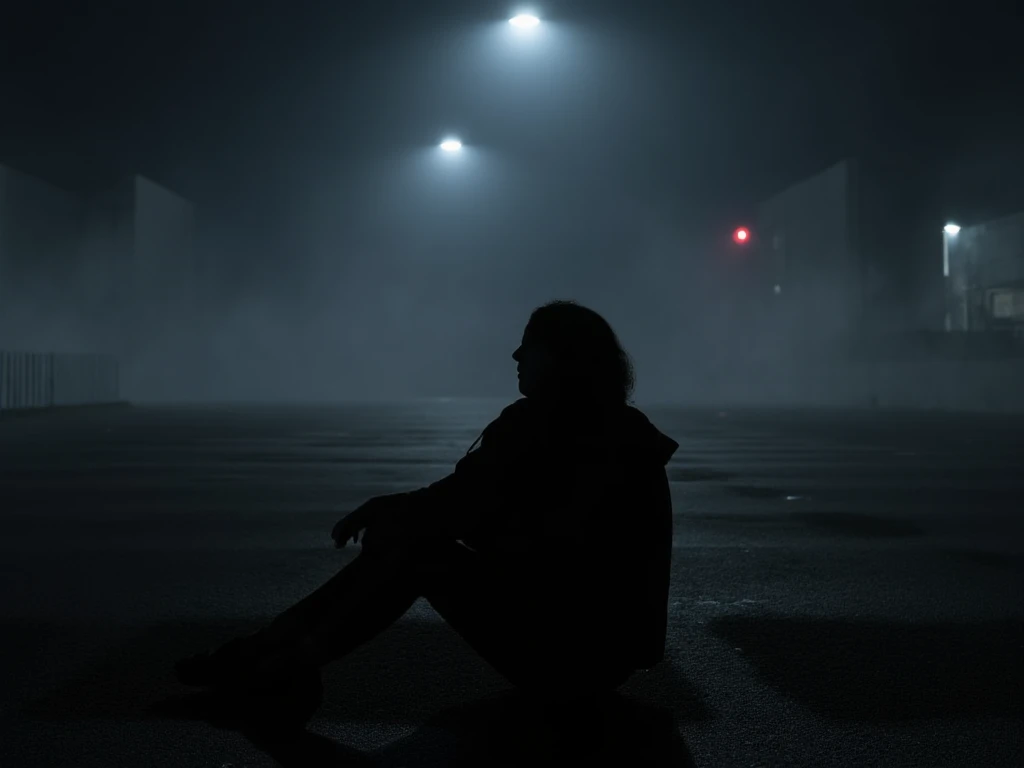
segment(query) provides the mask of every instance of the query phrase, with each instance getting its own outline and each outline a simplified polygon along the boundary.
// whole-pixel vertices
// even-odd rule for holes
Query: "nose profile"
[[[520,346],[512,353],[512,357],[514,361],[519,362],[520,362],[520,356],[521,346]]]

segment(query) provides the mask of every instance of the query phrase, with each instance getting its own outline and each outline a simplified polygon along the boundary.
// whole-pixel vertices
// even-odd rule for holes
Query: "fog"
[[[298,263],[285,279],[273,274],[225,275],[205,285],[205,294],[143,314],[134,302],[105,324],[99,306],[92,316],[67,306],[62,297],[38,292],[4,308],[3,327],[18,330],[4,339],[4,347],[64,351],[115,351],[121,355],[123,384],[133,399],[184,400],[330,400],[473,395],[515,396],[515,363],[510,359],[532,308],[554,298],[573,298],[605,314],[636,361],[640,394],[664,394],[672,373],[685,373],[687,356],[695,360],[711,329],[709,300],[699,295],[706,276],[697,265],[687,271],[675,259],[688,245],[669,226],[652,221],[629,228],[637,213],[623,210],[595,214],[594,223],[565,227],[565,246],[544,246],[517,225],[487,233],[432,233],[427,226],[388,235],[339,261],[332,247],[289,254]],[[137,317],[131,348],[117,325],[124,317]],[[702,244],[694,242],[688,247],[698,255]]]
[[[464,396],[515,397],[515,364],[511,358],[532,308],[554,298],[571,298],[601,312],[614,327],[637,367],[636,401],[720,405],[805,404],[866,405],[871,387],[863,371],[839,371],[842,338],[823,338],[799,319],[820,310],[819,302],[763,293],[767,285],[728,238],[694,238],[669,216],[650,207],[587,196],[580,190],[575,202],[586,213],[570,219],[543,196],[517,203],[518,218],[502,222],[498,200],[460,200],[472,208],[469,227],[449,230],[432,226],[428,213],[392,212],[378,202],[376,216],[410,223],[404,229],[350,237],[363,246],[346,252],[334,232],[349,225],[343,220],[308,221],[307,238],[285,254],[292,268],[207,271],[193,294],[160,302],[122,301],[112,307],[101,298],[85,308],[68,305],[66,290],[55,292],[40,284],[3,308],[4,348],[65,352],[113,352],[121,358],[122,392],[134,401],[196,402],[201,401],[328,402]],[[790,303],[786,321],[769,325],[761,310],[781,297]],[[104,284],[105,270],[84,268],[74,279],[79,286]],[[233,248],[226,240],[197,242],[199,253]],[[839,289],[819,281],[818,292],[837,294]],[[90,243],[86,253],[102,251],[102,243]],[[257,252],[255,264],[273,264]]]
[[[115,128],[83,127],[94,140],[55,137],[66,153],[41,143],[1,146],[0,163],[27,170],[77,197],[85,211],[106,183],[61,174],[112,130],[126,142],[102,161],[114,172],[144,175],[192,205],[194,228],[172,209],[136,219],[131,264],[107,257],[124,244],[87,228],[45,244],[46,218],[30,226],[0,205],[6,227],[0,311],[0,348],[117,354],[124,393],[135,401],[337,401],[421,397],[516,396],[513,353],[531,309],[551,299],[574,299],[605,315],[636,362],[638,402],[853,405],[906,398],[932,374],[904,360],[866,365],[847,353],[849,335],[864,323],[865,302],[829,300],[850,293],[850,273],[824,266],[801,291],[774,292],[766,242],[739,247],[729,239],[735,225],[757,226],[758,204],[802,179],[879,144],[879,128],[903,102],[886,82],[877,45],[901,33],[857,22],[857,31],[825,43],[801,32],[781,49],[766,34],[767,15],[732,31],[722,18],[646,11],[624,21],[605,3],[591,8],[557,3],[534,38],[511,35],[500,8],[462,7],[388,27],[382,15],[330,28],[311,16],[279,29],[266,18],[245,18],[231,47],[208,36],[176,74],[190,89],[157,88],[145,117],[121,115]],[[908,269],[886,267],[871,276],[875,292],[889,297],[870,311],[896,334],[935,328],[934,295],[907,282]],[[965,187],[943,173],[919,176],[921,189],[941,181],[945,199],[924,199],[906,228],[926,233],[915,258],[939,258],[942,239],[930,233]],[[988,383],[950,382],[950,397],[992,399]],[[22,84],[18,126],[26,128],[35,84]],[[118,91],[104,66],[94,62],[92,88]],[[466,144],[458,156],[440,152],[436,143],[452,134]],[[977,167],[966,148],[948,165],[966,175]],[[930,122],[901,106],[901,131]],[[908,156],[908,167],[936,169],[932,156]],[[806,31],[828,19],[805,16]],[[881,381],[914,381],[897,390]]]

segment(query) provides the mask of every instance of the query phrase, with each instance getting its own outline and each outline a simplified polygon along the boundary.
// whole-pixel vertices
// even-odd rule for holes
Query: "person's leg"
[[[195,685],[260,685],[270,681],[289,677],[297,672],[313,670],[341,657],[378,634],[403,615],[420,596],[431,591],[434,581],[450,584],[472,582],[471,561],[458,555],[469,551],[454,541],[418,537],[401,530],[377,529],[366,531],[362,551],[356,559],[314,592],[281,614],[266,627],[253,635],[233,640],[212,654],[201,654],[178,664],[181,681]]]
[[[375,577],[373,572],[379,570],[382,564],[381,559],[373,556],[364,549],[355,559],[313,592],[281,613],[265,627],[252,636],[253,648],[259,648],[262,653],[288,645],[317,626],[326,612],[339,610],[368,580],[372,581]]]
[[[296,607],[295,615],[280,617],[290,625],[284,632],[291,637],[284,652],[273,661],[288,666],[291,660],[319,667],[344,656],[382,632],[405,614],[417,599],[430,590],[431,579],[441,578],[460,562],[452,553],[460,547],[456,542],[435,539],[425,540],[392,533],[375,536],[369,532],[359,556],[346,568]]]
[[[635,671],[618,660],[602,637],[572,605],[550,598],[557,586],[552,579],[524,564],[513,571],[509,564],[497,566],[464,548],[452,556],[460,564],[447,572],[457,574],[473,573],[472,579],[432,578],[424,595],[438,614],[486,661],[510,682],[525,693],[540,699],[583,697],[616,690]]]
[[[227,668],[229,685],[246,680],[258,684],[318,668],[345,655],[393,624],[421,595],[492,666],[518,688],[542,691],[616,688],[630,672],[611,669],[600,650],[600,637],[587,636],[574,621],[565,622],[569,606],[539,607],[538,599],[550,586],[526,567],[517,572],[487,564],[484,558],[453,540],[423,539],[400,530],[367,530],[361,555],[321,587],[288,610],[254,636],[236,641],[223,664],[206,664],[193,679],[194,685],[218,684],[210,679],[210,667]]]

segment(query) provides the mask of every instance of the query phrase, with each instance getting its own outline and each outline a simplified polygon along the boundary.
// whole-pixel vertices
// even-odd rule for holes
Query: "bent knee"
[[[451,547],[458,546],[454,540],[426,534],[423,531],[406,526],[390,525],[375,525],[367,528],[362,538],[363,552],[369,554],[401,555],[404,559],[412,561],[428,561],[443,557]]]

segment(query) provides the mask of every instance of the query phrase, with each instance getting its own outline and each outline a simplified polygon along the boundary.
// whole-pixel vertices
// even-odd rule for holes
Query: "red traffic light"
[[[744,244],[749,242],[751,235],[750,231],[744,227],[739,227],[734,231],[733,236],[734,241],[739,244]]]

